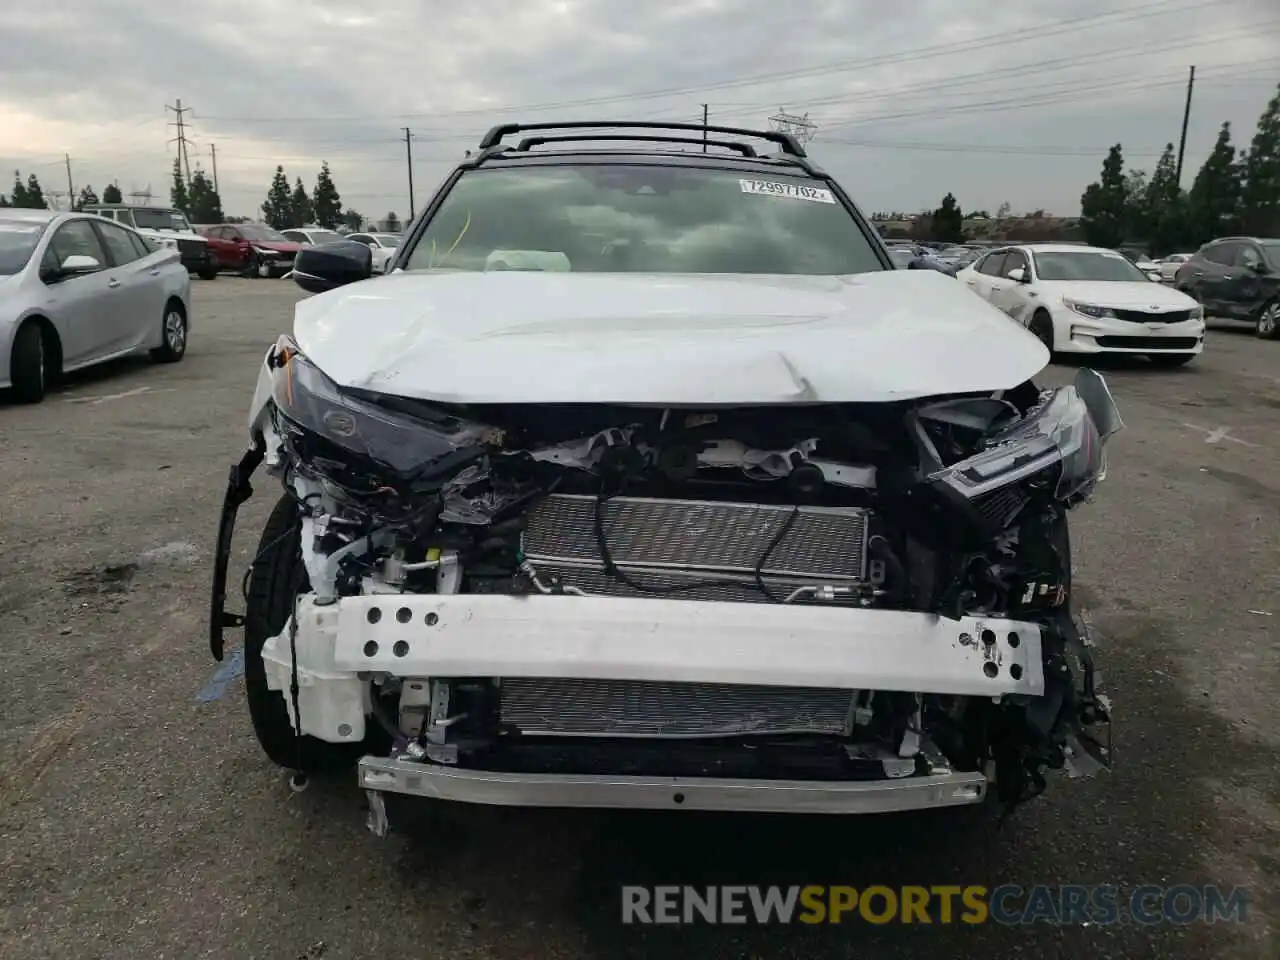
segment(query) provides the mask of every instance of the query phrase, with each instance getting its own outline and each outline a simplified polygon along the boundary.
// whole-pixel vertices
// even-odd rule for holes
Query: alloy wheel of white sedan
[[[153,357],[163,362],[178,362],[185,354],[187,339],[187,322],[184,312],[172,301],[166,306],[162,326],[162,346],[153,351]]]

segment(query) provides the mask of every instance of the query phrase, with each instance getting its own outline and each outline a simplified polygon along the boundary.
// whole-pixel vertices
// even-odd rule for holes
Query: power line
[[[1196,0],[1157,0],[1123,10],[1070,18],[992,34],[965,41],[941,43],[894,53],[834,62],[822,66],[756,74],[715,83],[659,89],[633,93],[537,104],[511,105],[443,112],[394,114],[381,117],[367,114],[343,117],[252,117],[200,116],[201,120],[244,123],[251,122],[366,122],[376,119],[431,117],[450,118],[490,116],[496,113],[526,113],[686,95],[707,90],[726,89],[814,77],[884,65],[892,65],[1006,45],[1015,39],[1040,40],[1095,27],[1145,19],[1155,16],[1165,17],[1183,9],[1200,8],[1204,5]]]

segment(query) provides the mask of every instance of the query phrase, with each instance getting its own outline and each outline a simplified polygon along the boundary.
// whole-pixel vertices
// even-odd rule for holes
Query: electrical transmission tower
[[[167,125],[175,127],[178,135],[167,142],[178,144],[179,160],[187,181],[190,182],[191,176],[189,157],[189,148],[190,142],[186,135],[187,126],[185,120],[185,114],[191,112],[191,108],[182,106],[181,100],[177,98],[174,107],[166,104],[165,109],[174,113],[177,119]]]
[[[778,132],[788,133],[794,137],[802,144],[806,144],[814,138],[817,129],[815,124],[809,120],[808,113],[800,115],[790,113],[780,108],[779,112],[769,118],[771,129]]]

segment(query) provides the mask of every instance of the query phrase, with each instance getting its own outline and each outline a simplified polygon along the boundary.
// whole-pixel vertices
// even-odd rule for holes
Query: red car
[[[198,227],[200,233],[208,239],[213,258],[219,270],[233,270],[247,276],[280,277],[292,270],[295,255],[302,248],[301,244],[291,241],[278,231],[261,224],[223,224]]]

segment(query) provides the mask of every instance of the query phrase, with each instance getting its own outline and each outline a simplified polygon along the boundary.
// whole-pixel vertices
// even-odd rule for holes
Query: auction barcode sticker
[[[836,202],[832,192],[826,189],[795,184],[760,180],[739,179],[742,193],[757,194],[831,204]]]

